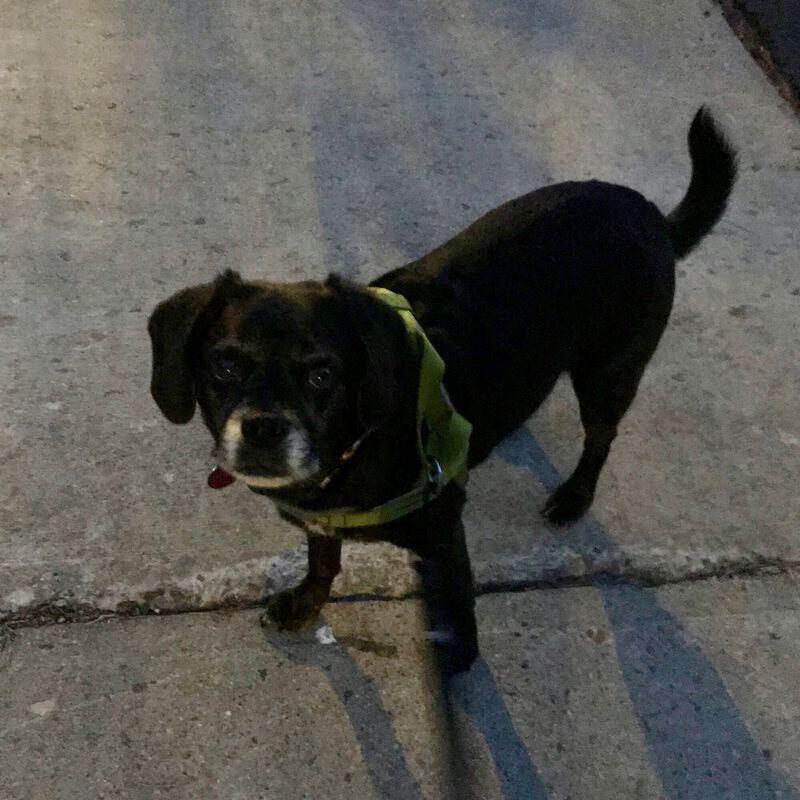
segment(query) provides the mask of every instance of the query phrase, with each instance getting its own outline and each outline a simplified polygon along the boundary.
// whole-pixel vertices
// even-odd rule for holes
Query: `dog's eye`
[[[310,370],[307,376],[307,383],[314,389],[318,391],[326,389],[330,386],[332,379],[332,372],[330,368],[326,366],[319,366]]]
[[[230,384],[239,380],[239,371],[236,363],[233,359],[223,357],[218,359],[213,363],[212,370],[212,374],[215,381],[222,384]]]

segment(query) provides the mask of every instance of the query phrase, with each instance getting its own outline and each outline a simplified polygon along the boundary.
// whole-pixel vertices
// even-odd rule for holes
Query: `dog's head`
[[[274,284],[244,281],[230,270],[212,283],[184,289],[157,306],[148,323],[153,351],[151,393],[167,419],[178,424],[189,422],[198,403],[205,423],[214,438],[218,464],[254,488],[277,489],[307,484],[329,474],[339,463],[343,452],[365,433],[396,421],[402,407],[414,402],[413,355],[402,320],[395,311],[365,290],[333,276],[323,283]]]

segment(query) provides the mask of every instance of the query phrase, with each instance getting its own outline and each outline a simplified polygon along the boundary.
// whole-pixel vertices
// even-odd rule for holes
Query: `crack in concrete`
[[[681,575],[669,575],[658,569],[641,568],[620,572],[604,570],[577,576],[562,576],[551,579],[539,579],[511,581],[488,581],[481,584],[478,595],[486,595],[541,590],[589,587],[602,583],[632,583],[644,588],[655,588],[679,584],[686,584],[711,580],[725,580],[748,577],[761,577],[777,575],[800,575],[800,562],[754,554],[753,558],[723,560],[705,569],[700,569]]]
[[[555,574],[551,577],[485,580],[476,583],[476,597],[507,593],[592,587],[601,584],[627,582],[646,588],[692,583],[710,580],[725,580],[750,577],[755,578],[778,575],[800,576],[800,561],[791,560],[752,553],[749,557],[723,559],[703,569],[697,569],[685,574],[671,575],[661,569],[636,568],[617,571],[603,569],[579,575]],[[264,600],[250,597],[238,597],[234,594],[220,599],[200,604],[179,604],[170,608],[156,608],[146,602],[125,601],[112,610],[85,603],[60,600],[42,603],[0,616],[0,655],[8,647],[17,629],[76,623],[83,624],[148,616],[167,616],[225,611],[236,612],[261,607]],[[396,595],[373,593],[354,593],[330,598],[332,603],[373,602],[398,602],[421,598],[418,590]]]

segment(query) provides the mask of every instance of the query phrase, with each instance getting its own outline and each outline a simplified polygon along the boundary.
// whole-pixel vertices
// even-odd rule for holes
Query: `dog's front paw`
[[[260,624],[264,627],[285,631],[295,631],[309,628],[315,621],[324,603],[324,598],[320,599],[319,594],[307,585],[302,584],[296,587],[276,594],[267,600],[266,609],[259,618]]]
[[[584,515],[591,505],[593,497],[591,493],[567,480],[550,496],[542,509],[542,514],[551,522],[557,525],[565,525],[578,519]]]

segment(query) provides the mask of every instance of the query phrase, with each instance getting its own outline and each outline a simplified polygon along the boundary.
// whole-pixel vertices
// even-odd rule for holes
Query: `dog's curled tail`
[[[688,135],[688,143],[692,165],[691,179],[687,193],[679,204],[667,217],[676,258],[680,259],[689,253],[713,227],[723,214],[736,178],[737,168],[735,151],[706,108],[702,106],[697,112],[691,124]]]

